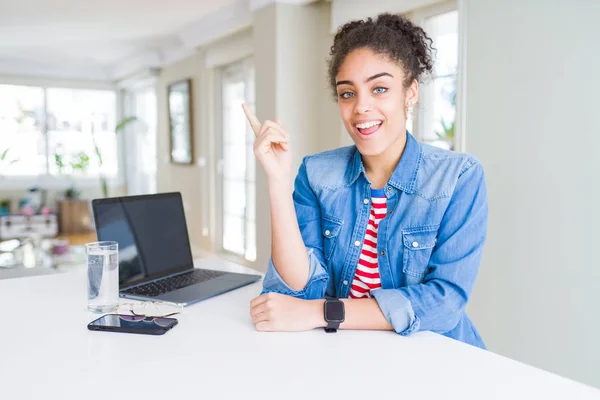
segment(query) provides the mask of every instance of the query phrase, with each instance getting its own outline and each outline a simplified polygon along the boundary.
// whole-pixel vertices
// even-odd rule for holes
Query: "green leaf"
[[[55,162],[55,163],[59,169],[59,170],[63,170],[61,169],[64,168],[64,163],[61,155],[57,153],[54,154]]]
[[[108,188],[107,179],[103,176],[101,176],[101,182],[102,192],[104,197],[108,197]]]
[[[1,156],[0,154],[0,161],[3,161],[6,157],[7,154],[10,149],[11,148],[6,148],[8,149],[5,149],[3,153],[2,154]]]
[[[99,165],[102,166],[103,164],[103,160],[102,155],[99,148],[95,142],[94,141],[95,152],[98,158]]]
[[[443,130],[442,132],[435,131],[436,135],[442,140],[444,140],[453,139],[455,134],[455,121],[447,122],[443,119],[439,122],[442,126]]]
[[[126,126],[135,121],[137,121],[137,117],[133,116],[123,118],[116,126],[115,129],[115,133],[117,133],[125,128]]]
[[[85,171],[89,165],[89,157],[85,152],[81,152],[76,155],[75,155],[73,160],[70,162],[71,166],[75,171],[75,169],[83,171]]]

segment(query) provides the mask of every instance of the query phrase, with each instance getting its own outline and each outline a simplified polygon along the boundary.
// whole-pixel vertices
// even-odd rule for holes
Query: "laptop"
[[[194,268],[181,193],[177,192],[146,195],[96,199],[92,200],[92,206],[97,237],[99,241],[117,241],[119,246],[119,292],[121,297],[139,300],[167,301],[188,305],[258,281],[262,276]]]

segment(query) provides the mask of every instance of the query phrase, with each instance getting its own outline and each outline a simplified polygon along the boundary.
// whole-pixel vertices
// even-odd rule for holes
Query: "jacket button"
[[[385,256],[386,253],[385,250],[383,250],[380,252],[381,256]]]
[[[412,247],[417,248],[419,245],[419,243],[415,241],[412,243]]]
[[[348,281],[346,280],[344,280],[343,283],[344,285],[348,285]]]
[[[360,246],[360,242],[358,240],[354,242],[355,247],[356,246]]]
[[[326,230],[325,233],[326,236],[329,236],[331,232],[328,230]]]
[[[368,204],[369,204],[369,200],[368,199],[364,199],[363,202],[365,205]]]
[[[392,187],[391,186],[387,186],[387,189],[385,189],[389,192],[392,191]]]

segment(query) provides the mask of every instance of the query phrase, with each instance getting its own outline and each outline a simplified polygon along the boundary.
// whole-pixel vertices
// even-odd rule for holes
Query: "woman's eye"
[[[387,90],[387,88],[382,87],[378,87],[374,89],[373,92],[378,94],[385,93]]]
[[[339,98],[340,97],[344,99],[348,99],[352,97],[353,95],[353,93],[351,92],[343,92],[339,94]]]

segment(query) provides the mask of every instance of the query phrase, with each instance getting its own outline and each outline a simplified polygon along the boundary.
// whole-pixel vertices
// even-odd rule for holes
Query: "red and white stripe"
[[[364,240],[355,275],[350,290],[350,298],[366,298],[370,297],[370,292],[381,287],[380,275],[378,266],[377,245],[378,227],[380,222],[385,216],[387,212],[386,197],[372,197],[372,205],[368,224]]]

